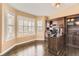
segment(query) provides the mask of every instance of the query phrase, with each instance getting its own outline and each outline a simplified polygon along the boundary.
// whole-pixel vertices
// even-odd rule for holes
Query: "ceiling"
[[[38,16],[50,16],[52,14],[53,15],[59,12],[61,12],[66,9],[72,7],[72,6],[78,4],[76,3],[62,3],[60,7],[58,8],[56,8],[56,7],[52,5],[52,3],[10,3],[8,4],[15,8],[21,11],[32,14]],[[54,4],[55,3],[53,3],[53,4]]]

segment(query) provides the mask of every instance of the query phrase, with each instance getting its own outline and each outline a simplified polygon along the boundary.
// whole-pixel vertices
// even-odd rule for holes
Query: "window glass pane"
[[[24,20],[24,26],[28,26],[28,20]]]
[[[42,20],[38,20],[37,23],[38,26],[42,26]]]
[[[20,34],[24,35],[24,36],[30,32],[30,28],[31,24],[30,19],[29,21],[30,18],[22,16],[20,16],[20,20],[18,17],[19,21],[18,19],[19,22],[17,23],[20,25],[16,26],[18,27],[18,33],[20,36]],[[20,23],[21,23],[22,24],[20,24]]]
[[[35,25],[35,20],[34,19],[31,21],[32,23],[33,28]]]
[[[18,16],[17,19],[17,36],[22,36],[23,34],[24,28],[23,30],[24,23],[23,25],[24,19],[24,17],[22,16]]]
[[[28,33],[31,34],[31,18],[28,19],[28,24],[29,28],[28,29]]]
[[[41,23],[43,23],[42,20],[43,19],[38,19],[37,22],[37,32],[41,32],[43,29],[43,24]]]
[[[29,32],[30,34],[32,29],[30,25],[29,27]]]
[[[5,34],[5,39],[10,40],[15,38],[15,17],[14,13],[8,12],[6,12],[6,17],[5,22],[6,20],[5,25],[6,23],[5,28],[6,28],[5,31],[6,31]]]
[[[15,20],[15,18],[14,14],[10,13],[8,13],[7,16],[7,25],[14,25],[15,23],[14,18]]]
[[[32,21],[30,20],[28,21],[29,27],[32,26]]]
[[[24,33],[28,33],[27,29],[28,29],[27,25],[25,28],[24,26]]]
[[[34,18],[29,18],[29,23],[28,21],[29,25],[29,29],[28,30],[29,34],[34,34],[35,32],[35,22]]]
[[[34,35],[35,31],[35,28],[33,26],[31,31]]]
[[[28,17],[27,16],[24,20],[24,30],[23,34],[25,35],[28,34],[28,27],[29,29],[28,23],[29,25],[28,21]]]
[[[18,33],[23,33],[23,26],[18,26]]]
[[[23,25],[23,17],[22,16],[18,16],[17,19],[18,25],[24,26]]]
[[[12,26],[8,26],[7,29],[7,35],[6,36],[7,40],[14,39],[15,37],[14,31],[15,33],[15,31],[13,27]]]
[[[35,20],[33,18],[30,18],[30,17],[24,17],[24,16],[23,17],[22,16],[20,16],[20,19],[18,18],[18,20],[19,22],[18,22],[19,25],[17,26],[18,27],[18,32],[23,32],[23,35],[26,35],[26,34],[32,34],[32,33],[35,33]],[[19,24],[20,22],[21,24]],[[21,19],[21,20],[20,19]],[[22,23],[21,23],[22,22]]]
[[[32,31],[31,31],[34,35],[35,31],[35,21],[36,20],[32,19]]]

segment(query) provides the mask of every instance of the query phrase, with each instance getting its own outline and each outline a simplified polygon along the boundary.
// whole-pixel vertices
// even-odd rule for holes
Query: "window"
[[[31,20],[32,24],[32,28],[31,32],[34,33],[35,33],[35,20],[33,19]]]
[[[34,34],[35,32],[35,22],[34,18],[29,18],[28,25],[29,28],[28,29],[29,34]]]
[[[28,34],[28,18],[26,18],[28,17],[24,18],[23,22],[24,21],[23,29],[24,27],[24,33],[23,31],[24,35]]]
[[[22,16],[18,16],[17,19],[17,35],[23,35],[23,17]]]
[[[18,25],[17,24],[18,30],[18,35],[23,35],[34,34],[35,32],[35,23],[34,18],[26,17],[22,16],[18,16],[18,21],[17,19]]]
[[[43,28],[42,19],[41,18],[37,20],[37,32],[41,32]]]
[[[6,26],[5,24],[6,28],[6,33],[5,37],[6,35],[5,39],[10,40],[10,39],[14,39],[15,37],[15,14],[14,14],[11,12],[7,12],[6,15]]]

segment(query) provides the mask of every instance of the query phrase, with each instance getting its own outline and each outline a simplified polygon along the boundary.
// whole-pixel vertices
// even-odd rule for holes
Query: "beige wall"
[[[2,37],[2,28],[1,30],[2,24],[2,4],[0,4],[0,53],[1,51],[2,43],[1,45],[2,41],[2,39],[1,41]]]
[[[17,26],[15,26],[15,38],[11,40],[8,40],[7,42],[5,38],[5,31],[6,31],[6,28],[5,27],[6,14],[5,14],[6,10],[9,10],[11,12],[15,13],[16,16],[15,16],[15,22],[17,22],[17,16],[21,15],[21,16],[25,16],[25,17],[31,17],[31,18],[35,18],[36,21],[39,20],[37,19],[37,16],[31,15],[32,14],[25,13],[18,10],[17,10],[6,4],[0,4],[0,7],[1,9],[0,9],[1,11],[0,12],[1,17],[0,18],[2,19],[0,21],[1,23],[0,23],[1,25],[0,25],[0,35],[2,36],[0,37],[0,51],[2,53],[6,52],[9,49],[15,45],[17,45],[18,43],[22,43],[22,42],[31,41],[33,40],[34,41],[34,40],[37,40],[37,38],[39,38],[40,37],[42,40],[44,36],[43,34],[44,34],[44,31],[43,32],[39,32],[37,36],[37,32],[35,31],[35,34],[32,35],[26,35],[26,36],[25,35],[21,35],[20,37],[19,36],[17,36]],[[43,19],[42,19],[44,24],[44,17],[42,17]],[[35,30],[37,30],[35,26]],[[43,26],[43,29],[44,29],[44,26]],[[42,34],[41,37],[40,34]],[[17,25],[17,23],[15,23]],[[2,12],[2,14],[1,13]],[[1,17],[2,17],[2,18]],[[2,33],[1,33],[2,32]],[[38,37],[37,37],[38,36]],[[2,38],[1,38],[2,37]]]
[[[0,35],[2,36],[0,37],[0,42],[2,42],[2,43],[0,43],[0,46],[1,47],[0,50],[2,52],[6,51],[8,48],[12,47],[14,44],[21,43],[21,42],[30,41],[30,40],[44,40],[44,31],[45,31],[45,17],[42,17],[42,20],[43,20],[43,31],[42,32],[38,32],[39,33],[35,32],[35,34],[34,35],[26,35],[25,37],[23,34],[22,37],[17,37],[17,35],[16,32],[18,31],[16,30],[17,26],[15,28],[16,31],[15,31],[15,35],[16,35],[15,39],[12,40],[6,41],[6,39],[4,39],[4,34],[5,34],[5,25],[4,24],[5,23],[5,19],[7,19],[5,18],[5,10],[8,10],[16,14],[15,21],[17,20],[17,17],[18,15],[22,15],[22,16],[31,17],[31,18],[35,18],[36,21],[38,20],[38,17],[28,13],[24,13],[24,12],[17,10],[12,7],[8,6],[7,4],[0,4],[0,15],[1,15],[0,17],[0,19],[2,19],[2,20],[0,20],[1,23],[0,23],[1,25],[0,26],[2,29],[0,29],[1,32],[0,32]],[[73,14],[78,14],[79,13],[79,6],[78,5],[76,5],[72,7],[64,10],[61,12],[59,12],[59,13],[52,15],[49,17],[50,19],[58,18],[58,17],[64,17],[64,16],[73,15]],[[35,30],[37,30],[35,26]],[[2,40],[1,40],[1,37],[2,37]],[[3,14],[1,14],[3,12]],[[17,25],[17,22],[16,25]],[[3,16],[2,15],[3,15]],[[2,16],[2,17],[1,16]],[[61,22],[60,22],[61,23]],[[2,32],[2,33],[1,33]],[[38,39],[39,38],[39,39]]]
[[[22,36],[22,37],[18,37],[16,36],[15,39],[12,40],[6,41],[6,39],[4,37],[5,36],[5,31],[7,30],[5,29],[5,20],[6,20],[6,17],[3,17],[2,22],[0,24],[3,23],[1,29],[2,28],[2,44],[0,43],[0,45],[2,45],[0,46],[1,48],[0,50],[1,50],[1,52],[3,52],[5,51],[11,47],[18,43],[24,42],[29,40],[34,40],[35,39],[35,35],[28,35],[24,37]],[[28,17],[36,17],[30,14],[29,14],[19,11],[9,6],[7,4],[2,4],[2,9],[3,9],[3,16],[5,16],[5,12],[7,10],[11,11],[12,12],[15,13],[16,15],[24,15],[24,16],[28,16]],[[16,18],[15,18],[15,21],[16,21]],[[16,34],[16,31],[15,34]],[[16,27],[15,28],[16,29]],[[17,16],[16,16],[17,17]],[[1,42],[1,41],[0,41]],[[2,46],[2,47],[1,46]]]
[[[3,16],[2,21],[2,43],[1,52],[5,51],[6,50],[10,47],[14,45],[16,42],[15,43],[16,39],[11,40],[7,41],[6,42],[5,35],[6,29],[5,24],[6,26],[5,22],[6,18],[5,11],[8,10],[13,11],[11,12],[15,13],[15,10],[11,9],[8,8],[6,4],[2,4],[2,12],[3,10],[2,14],[2,18]]]
[[[19,43],[32,40],[42,40],[44,39],[45,23],[45,17],[42,17],[43,23],[43,31],[42,32],[38,32],[38,33],[35,31],[35,33],[34,35],[25,35],[27,36],[22,35],[21,37],[17,37],[17,33],[16,35],[17,30],[16,30],[17,26],[15,28],[16,32],[15,30],[15,34],[16,36],[15,39],[7,41],[6,40],[5,38],[4,40],[5,29],[5,25],[4,25],[6,17],[5,19],[5,10],[8,10],[16,14],[15,21],[16,21],[18,15],[21,15],[33,18],[35,18],[36,22],[38,18],[38,17],[31,14],[25,13],[21,11],[15,9],[11,7],[6,4],[0,4],[0,25],[1,23],[0,28],[0,37],[1,35],[0,40],[0,51],[1,53],[5,51],[14,45],[18,43]],[[63,10],[63,11],[56,14],[50,16],[49,18],[52,19],[60,17],[62,17],[74,14],[78,14],[79,12],[79,6],[77,5],[75,6],[74,6],[70,8]],[[35,28],[36,31],[37,30],[36,27]],[[17,25],[17,23],[15,24]],[[2,13],[4,14],[1,14]],[[60,23],[61,23],[61,22],[60,21]],[[39,38],[40,39],[38,39],[38,38]],[[2,39],[2,40],[1,41],[1,39]]]

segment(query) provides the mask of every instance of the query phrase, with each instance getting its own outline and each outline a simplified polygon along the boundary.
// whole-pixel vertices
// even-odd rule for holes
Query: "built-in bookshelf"
[[[66,19],[67,31],[66,37],[67,35],[66,40],[66,45],[71,47],[78,48],[79,48],[79,17],[78,17],[74,16],[76,17],[71,17]]]
[[[48,45],[48,51],[53,55],[63,55],[64,53],[63,52],[65,47],[64,42],[65,44],[64,35],[64,18],[56,18],[58,19],[46,20],[46,27],[45,36],[46,34],[45,39],[47,39]]]

